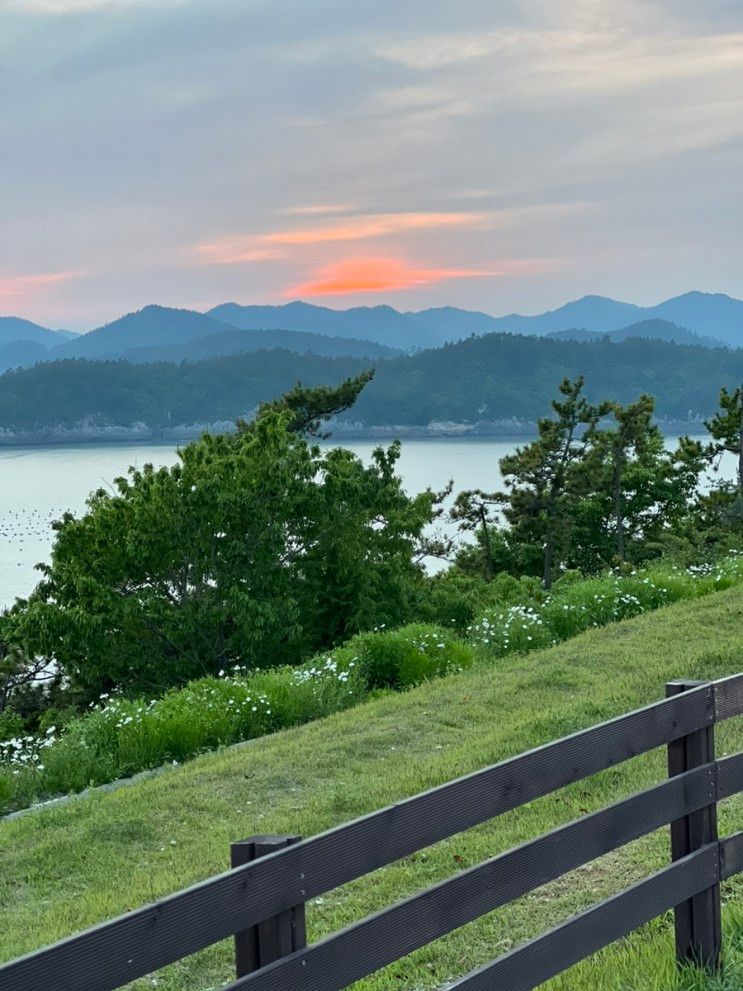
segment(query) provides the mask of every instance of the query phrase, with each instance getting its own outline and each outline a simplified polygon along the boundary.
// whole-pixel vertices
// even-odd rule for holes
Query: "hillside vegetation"
[[[196,761],[109,794],[101,793],[0,824],[0,958],[6,960],[224,869],[230,841],[258,833],[296,832],[307,836],[421,790],[662,697],[666,680],[677,677],[716,678],[739,671],[743,647],[743,593],[733,589],[696,602],[681,604],[604,629],[592,630],[562,645],[529,655],[503,658],[497,669],[475,668],[434,681],[400,695],[386,695],[335,716]],[[666,757],[660,750],[463,834],[312,902],[307,909],[312,940],[529,837],[664,778]],[[667,830],[662,830],[445,938],[358,985],[366,990],[436,988],[573,912],[668,862]],[[741,892],[740,878],[725,887],[730,904],[725,910],[727,968],[723,980],[705,985],[692,975],[675,976],[671,917],[667,917],[546,986],[556,991],[605,991],[739,988],[743,979],[743,919],[734,902]],[[231,945],[226,942],[163,971],[156,980],[161,991],[203,991],[231,978]],[[721,726],[717,742],[720,754],[743,749],[741,720]],[[740,829],[743,804],[738,798],[721,806],[721,834]],[[147,978],[135,986],[150,989],[154,982]]]
[[[409,425],[423,427],[433,421],[454,421],[463,423],[533,421],[546,413],[556,380],[585,374],[589,397],[595,400],[608,394],[623,403],[646,391],[655,396],[658,417],[675,419],[702,418],[713,412],[721,385],[733,389],[743,378],[743,350],[712,349],[646,340],[578,342],[494,333],[411,355],[375,360],[376,376],[345,419],[365,425]],[[175,425],[227,421],[250,413],[258,403],[289,389],[298,379],[307,385],[336,383],[370,366],[371,360],[357,357],[325,357],[277,349],[226,356],[179,364],[162,363],[135,365],[120,361],[92,361],[73,358],[0,374],[0,428],[14,432],[70,428],[85,422],[94,427],[143,423],[156,430]]]
[[[538,593],[524,582],[512,589],[507,605],[496,583],[490,586],[490,603],[484,594],[477,605],[455,600],[460,624],[433,600],[419,605],[425,615],[447,626],[418,623],[356,635],[341,646],[323,652],[298,665],[261,671],[238,665],[194,680],[159,697],[131,697],[105,692],[93,706],[58,728],[61,712],[47,712],[36,735],[20,733],[5,741],[0,737],[0,815],[55,796],[76,792],[173,761],[183,761],[217,747],[253,739],[357,705],[379,689],[406,690],[420,683],[478,663],[499,666],[506,655],[529,653],[575,636],[589,629],[743,584],[743,556],[733,554],[711,569],[689,570],[659,565],[626,576],[606,575],[556,586],[550,594]],[[464,617],[479,607],[475,620],[464,627]]]

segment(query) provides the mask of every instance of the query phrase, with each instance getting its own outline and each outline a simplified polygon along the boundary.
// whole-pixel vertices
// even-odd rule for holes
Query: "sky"
[[[538,312],[589,292],[646,304],[692,289],[743,294],[743,3],[711,0],[457,0],[0,0],[0,313],[23,316],[49,326],[88,329],[150,303],[204,309],[225,301],[274,304],[297,298],[335,307],[387,303],[406,310],[453,304],[492,313]]]

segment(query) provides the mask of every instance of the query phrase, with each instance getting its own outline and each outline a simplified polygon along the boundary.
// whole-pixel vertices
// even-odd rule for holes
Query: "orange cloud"
[[[78,271],[49,273],[0,277],[0,298],[22,297],[43,289],[50,285],[66,281],[84,274]]]
[[[220,238],[192,246],[190,252],[202,261],[212,264],[234,264],[272,260],[283,257],[282,250],[292,247],[369,239],[422,230],[446,228],[480,228],[490,217],[489,213],[468,211],[464,212],[407,212],[349,216],[341,222],[316,228],[296,228],[260,235],[237,235]],[[335,207],[296,208],[310,217],[322,211],[331,212]]]
[[[284,231],[266,235],[262,238],[265,242],[284,245],[305,245],[367,239],[414,231],[449,227],[460,228],[469,228],[481,225],[488,215],[482,212],[404,212],[398,213],[356,216],[342,223],[311,230],[300,229]]]
[[[415,268],[400,260],[377,258],[373,259],[342,261],[319,269],[316,278],[301,284],[292,286],[280,294],[286,298],[340,295],[369,292],[396,291],[440,282],[451,279],[489,276],[495,274],[492,270],[445,268]]]

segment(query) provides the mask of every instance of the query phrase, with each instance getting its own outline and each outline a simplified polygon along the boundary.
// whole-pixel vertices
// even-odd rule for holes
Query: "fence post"
[[[718,881],[702,892],[677,906],[675,910],[676,959],[680,965],[692,963],[714,971],[719,969],[722,943],[720,887]],[[710,805],[671,823],[671,855],[674,862],[703,846],[718,841],[716,795]],[[714,723],[709,726],[671,742],[668,746],[668,770],[671,777],[715,760]],[[701,686],[706,682],[680,679],[666,683],[666,698]]]
[[[236,977],[243,977],[292,952],[306,946],[305,905],[300,904],[254,926],[235,934],[235,955]],[[244,865],[254,860],[299,842],[301,836],[287,835],[283,836],[257,836],[231,844],[231,864],[233,868]]]

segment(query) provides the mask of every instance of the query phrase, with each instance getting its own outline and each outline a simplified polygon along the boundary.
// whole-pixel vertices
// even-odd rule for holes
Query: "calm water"
[[[17,596],[25,596],[33,589],[39,577],[33,565],[48,560],[53,536],[50,524],[66,510],[82,512],[88,494],[99,487],[111,487],[114,479],[125,473],[129,465],[141,466],[149,462],[157,466],[173,464],[176,459],[176,448],[168,445],[127,445],[123,444],[36,448],[0,448],[0,467],[2,482],[0,489],[0,607],[10,605]],[[453,439],[408,440],[403,443],[399,469],[409,492],[421,491],[427,487],[440,488],[453,478],[456,491],[468,488],[496,489],[502,482],[498,466],[499,460],[523,440]],[[378,441],[358,441],[345,444],[367,462]],[[733,459],[725,465],[725,474],[733,475]]]

